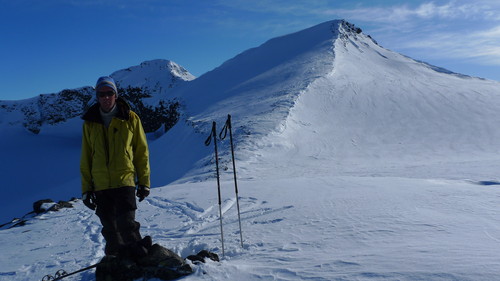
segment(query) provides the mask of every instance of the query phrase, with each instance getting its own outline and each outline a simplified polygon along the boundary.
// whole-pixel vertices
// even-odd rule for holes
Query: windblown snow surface
[[[500,83],[446,72],[382,48],[367,36],[352,29],[344,21],[332,21],[289,35],[273,39],[254,49],[249,50],[180,88],[176,93],[186,101],[186,118],[160,139],[150,140],[154,188],[150,197],[140,203],[137,218],[142,225],[142,234],[186,257],[203,249],[217,252],[223,260],[194,267],[195,273],[181,280],[500,280],[500,185],[498,181],[500,140]],[[99,261],[105,253],[98,218],[79,201],[72,208],[32,217],[26,226],[0,230],[0,280],[37,280],[62,268],[69,272]],[[29,137],[11,129],[2,140],[2,151],[19,169],[18,178],[40,173],[23,167],[34,167],[28,161],[39,162],[43,171],[56,170],[61,173],[60,192],[79,195],[78,172],[79,145],[75,122],[56,129],[47,129],[39,136]],[[243,240],[241,244],[228,138],[220,143],[222,205],[225,255],[222,250],[213,148],[203,144],[215,120],[220,131],[228,113],[232,113]],[[89,271],[67,280],[93,280],[95,272]],[[26,188],[25,193],[30,195],[44,185],[2,188]],[[50,149],[34,149],[35,141]]]

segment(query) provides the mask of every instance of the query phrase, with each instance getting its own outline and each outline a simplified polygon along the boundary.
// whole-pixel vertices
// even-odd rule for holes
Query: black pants
[[[106,255],[114,254],[116,255],[123,246],[132,244],[142,239],[139,231],[140,225],[135,219],[135,211],[137,207],[135,196],[135,187],[122,187],[120,188],[111,189],[96,192],[96,204],[97,206],[96,213],[100,220],[103,227],[101,232],[106,241],[105,251]]]

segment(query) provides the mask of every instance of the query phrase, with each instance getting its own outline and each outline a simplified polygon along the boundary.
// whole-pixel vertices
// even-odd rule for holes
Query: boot
[[[149,236],[145,236],[143,239],[138,242],[141,245],[148,250],[152,247],[152,238]]]

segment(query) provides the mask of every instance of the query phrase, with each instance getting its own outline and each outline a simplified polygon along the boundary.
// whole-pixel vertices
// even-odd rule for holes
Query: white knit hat
[[[100,89],[104,87],[107,87],[112,88],[116,95],[118,95],[118,93],[116,85],[114,79],[108,76],[102,76],[104,77],[100,77],[97,81],[95,88],[96,93],[99,92]]]

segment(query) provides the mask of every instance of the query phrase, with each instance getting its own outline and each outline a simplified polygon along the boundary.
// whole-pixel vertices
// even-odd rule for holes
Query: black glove
[[[150,188],[146,186],[140,185],[139,185],[137,190],[136,195],[139,199],[139,202],[143,201],[148,195],[149,197],[150,192]]]
[[[83,202],[89,209],[94,210],[96,209],[95,198],[96,200],[94,192],[90,191],[85,193],[82,196],[82,200]]]

